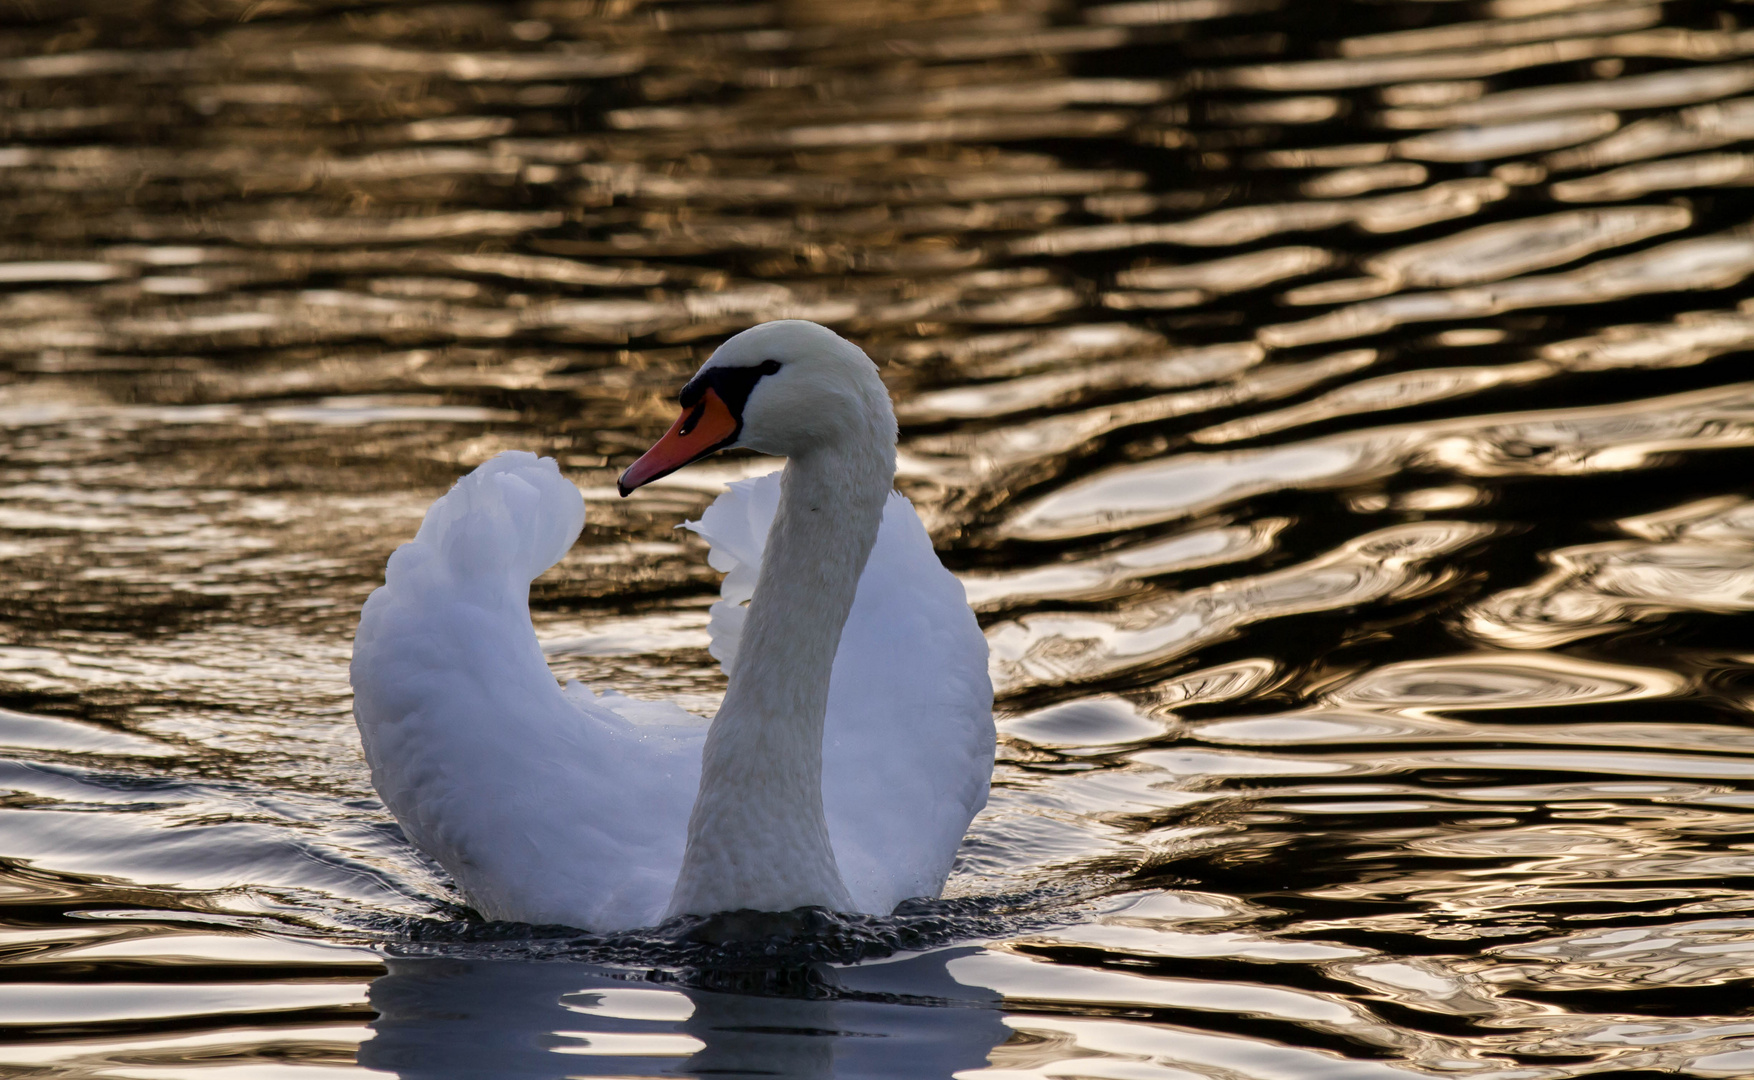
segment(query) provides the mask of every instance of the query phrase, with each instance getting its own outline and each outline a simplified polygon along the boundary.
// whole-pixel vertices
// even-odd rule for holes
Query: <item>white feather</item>
[[[823,805],[842,878],[860,911],[885,914],[903,899],[940,894],[969,821],[986,803],[994,751],[991,684],[987,672],[987,646],[959,581],[941,565],[915,509],[903,495],[892,492],[835,656],[823,748]],[[728,573],[712,613],[712,651],[729,672],[746,599],[753,593],[764,540],[779,500],[780,473],[735,483],[690,527],[711,543],[710,564]]]
[[[563,691],[545,665],[528,613],[528,583],[564,555],[584,525],[583,499],[551,460],[509,451],[478,467],[432,506],[414,541],[399,548],[362,614],[352,665],[356,717],[376,787],[413,842],[447,868],[474,904],[488,917],[610,930],[652,925],[662,917],[678,875],[700,773],[705,721],[668,702],[649,702],[571,684]],[[858,911],[885,914],[903,899],[939,894],[971,817],[986,803],[994,740],[985,643],[958,581],[941,566],[911,503],[892,493],[835,656],[823,748],[823,801],[837,864]],[[728,573],[712,616],[713,654],[729,667],[778,497],[778,473],[733,485],[692,527],[710,540],[712,566]]]

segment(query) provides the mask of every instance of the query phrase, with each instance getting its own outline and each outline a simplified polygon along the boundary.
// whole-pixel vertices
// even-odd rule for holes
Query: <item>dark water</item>
[[[692,4],[539,0],[513,5],[275,0],[0,3],[0,707],[0,1075],[315,1080],[372,1069],[413,1077],[660,1075],[1317,1078],[1754,1075],[1754,623],[1754,386],[1746,371],[1754,336],[1754,10],[1740,4],[1490,0],[1278,5],[1271,0],[867,0]],[[881,359],[904,422],[902,479],[984,617],[1004,715],[991,805],[971,833],[948,900],[744,956],[655,934],[606,942],[469,922],[444,877],[407,846],[371,792],[350,717],[346,665],[356,610],[428,503],[462,471],[507,447],[551,453],[588,494],[586,537],[532,596],[557,674],[711,710],[724,683],[704,646],[716,581],[697,539],[672,527],[762,460],[728,458],[617,501],[611,477],[666,426],[680,381],[730,331],[788,315],[829,322]]]

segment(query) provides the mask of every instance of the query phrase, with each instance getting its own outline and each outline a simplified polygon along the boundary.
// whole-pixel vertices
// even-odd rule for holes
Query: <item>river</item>
[[[0,8],[0,1072],[9,1077],[231,1080],[706,1075],[1264,1080],[1754,1075],[1754,496],[1754,289],[1754,10],[1738,3],[1438,0],[1298,4],[1276,0],[778,0],[770,2],[17,1]],[[679,385],[727,334],[782,316],[831,324],[879,360],[902,423],[899,477],[982,619],[999,700],[999,763],[944,900],[911,903],[889,920],[833,920],[768,950],[484,923],[376,801],[351,719],[347,666],[358,609],[428,505],[463,472],[506,448],[552,455],[587,496],[583,539],[531,592],[534,620],[556,676],[712,711],[725,687],[706,630],[718,582],[699,539],[674,527],[772,460],[726,455],[617,500],[613,477],[669,425]]]

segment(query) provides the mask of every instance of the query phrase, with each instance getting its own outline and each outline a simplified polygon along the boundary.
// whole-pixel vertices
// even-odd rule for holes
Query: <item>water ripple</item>
[[[640,1075],[1567,1077],[1754,1073],[1754,1028],[1733,1004],[1747,981],[1754,768],[1746,716],[1754,505],[1736,483],[1750,450],[1747,186],[1754,37],[1735,5],[1525,0],[1317,7],[1266,0],[1123,0],[1065,8],[1026,3],[350,5],[210,1],[171,12],[15,10],[0,57],[0,775],[0,1073],[29,1077]],[[783,315],[830,321],[879,360],[903,426],[899,476],[986,624],[1003,701],[996,782],[942,899],[876,918],[738,916],[607,938],[479,921],[374,799],[349,714],[346,667],[353,624],[388,555],[459,472],[506,448],[554,455],[591,503],[585,539],[532,588],[533,621],[557,677],[713,711],[726,681],[704,644],[717,577],[680,521],[766,459],[725,457],[618,500],[613,478],[672,421],[674,391],[727,332]]]

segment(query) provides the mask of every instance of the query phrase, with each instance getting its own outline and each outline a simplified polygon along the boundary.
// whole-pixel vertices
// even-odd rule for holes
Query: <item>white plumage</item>
[[[509,451],[478,467],[432,506],[415,539],[391,556],[385,583],[364,606],[352,664],[356,717],[376,787],[413,842],[447,868],[476,907],[489,917],[606,930],[653,925],[664,917],[681,869],[708,722],[669,703],[643,701],[572,684],[563,691],[546,666],[528,612],[528,584],[566,553],[584,525],[583,498],[551,460]],[[891,492],[833,660],[822,743],[822,807],[842,881],[856,911],[884,915],[906,898],[939,894],[971,817],[985,805],[994,744],[986,645],[957,580],[942,567],[910,502]],[[711,618],[712,652],[732,672],[748,599],[758,591],[762,552],[782,494],[777,473],[731,486],[692,527],[711,543],[710,563],[727,575]]]

